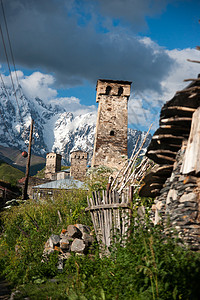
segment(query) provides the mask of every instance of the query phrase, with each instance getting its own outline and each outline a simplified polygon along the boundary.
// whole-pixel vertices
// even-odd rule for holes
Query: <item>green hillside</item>
[[[0,180],[2,180],[10,183],[14,185],[16,184],[19,179],[25,176],[25,174],[21,171],[17,169],[2,161],[0,161]]]
[[[11,147],[5,147],[1,145],[0,146],[0,160],[5,162],[10,165],[14,165],[14,167],[22,171],[23,172],[25,172],[27,160],[27,158],[22,157],[21,151],[19,149]],[[32,176],[36,174],[38,170],[41,170],[45,165],[45,159],[46,158],[35,155],[32,153],[31,157],[30,170],[30,175]]]

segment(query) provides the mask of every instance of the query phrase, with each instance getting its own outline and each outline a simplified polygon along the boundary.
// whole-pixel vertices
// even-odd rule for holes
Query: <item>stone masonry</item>
[[[97,91],[96,100],[99,104],[98,109],[97,123],[92,163],[92,167],[97,167],[101,165],[109,167],[113,169],[121,169],[124,163],[127,159],[127,127],[128,119],[127,104],[130,93],[131,82],[126,81],[108,80],[97,80]]]
[[[84,180],[86,175],[87,167],[87,160],[88,156],[86,152],[79,150],[75,151],[74,150],[71,154],[71,159],[70,176],[73,177],[75,179],[80,180]]]
[[[187,141],[184,142],[182,147],[177,154],[172,173],[170,177],[166,181],[163,188],[161,189],[160,194],[155,200],[156,205],[155,216],[155,225],[162,219],[166,229],[166,233],[171,227],[178,231],[179,236],[191,249],[196,250],[200,250],[200,182],[200,178],[192,175],[185,175],[181,174],[181,168],[185,152]]]
[[[46,165],[45,174],[45,178],[50,179],[54,179],[55,173],[59,172],[61,169],[61,162],[62,156],[60,154],[54,153],[48,153],[46,156]]]

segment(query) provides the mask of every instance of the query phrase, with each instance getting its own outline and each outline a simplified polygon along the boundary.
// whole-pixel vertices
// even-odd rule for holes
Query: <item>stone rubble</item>
[[[52,234],[49,238],[45,244],[44,250],[43,253],[43,259],[49,257],[47,256],[55,251],[59,251],[59,258],[58,267],[57,265],[58,270],[62,270],[64,265],[64,260],[68,259],[71,255],[72,252],[76,254],[77,255],[83,255],[88,253],[90,247],[93,243],[94,241],[94,237],[91,232],[90,227],[82,224],[77,224],[73,225],[69,225],[66,229],[62,229],[60,235],[58,235]]]

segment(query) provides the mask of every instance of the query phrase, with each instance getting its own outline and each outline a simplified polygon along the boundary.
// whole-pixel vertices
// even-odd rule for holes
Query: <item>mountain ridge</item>
[[[28,98],[23,92],[20,85],[16,91],[18,100],[18,104],[16,103],[14,94],[11,89],[7,88],[7,95],[1,86],[0,99],[0,109],[3,116],[0,120],[0,145],[7,147],[14,147],[22,151],[27,150],[27,146],[29,141],[29,129],[32,118],[34,121],[34,126],[32,152],[38,156],[45,157],[46,153],[51,152],[56,152],[62,155],[64,164],[69,165],[70,163],[70,152],[74,150],[81,149],[89,153],[89,161],[91,161],[93,149],[96,124],[96,113],[90,112],[80,115],[75,115],[71,112],[68,111],[61,105],[54,104],[54,105],[46,103],[38,97],[32,98]],[[145,133],[141,131],[128,128],[128,156],[130,157],[132,151],[138,138],[139,138],[138,148],[139,148]],[[143,153],[151,140],[151,136],[149,134],[143,148]]]

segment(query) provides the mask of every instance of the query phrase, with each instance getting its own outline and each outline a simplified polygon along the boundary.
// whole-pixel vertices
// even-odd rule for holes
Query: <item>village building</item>
[[[127,159],[127,136],[128,114],[127,105],[130,94],[131,82],[127,81],[109,80],[99,79],[97,82],[97,88],[96,101],[99,105],[98,108],[98,112],[95,138],[93,155],[91,167],[106,166],[118,170],[122,168],[123,165]]]
[[[87,164],[88,156],[87,152],[81,150],[71,151],[71,160],[70,173],[70,177],[72,177],[72,178],[84,181],[86,176],[87,168]]]
[[[68,178],[64,179],[53,181],[35,186],[32,189],[32,198],[37,200],[42,199],[49,199],[49,198],[53,200],[55,196],[56,197],[59,196],[63,192],[72,191],[70,190],[78,189],[87,190],[85,183],[82,182],[78,180],[76,180],[72,178]]]
[[[154,223],[163,222],[167,232],[171,229],[175,229],[183,240],[194,250],[200,250],[200,153],[200,82],[199,78],[191,80],[192,83],[184,89],[176,93],[175,96],[162,107],[160,115],[160,126],[154,134],[146,154],[151,159],[156,163],[155,167],[145,176],[143,185],[140,190],[140,195],[142,196],[155,198],[155,204],[152,208],[155,210]]]
[[[51,180],[55,180],[56,173],[60,171],[61,171],[61,164],[62,156],[60,154],[54,153],[50,152],[52,153],[47,153],[46,158],[45,179],[46,178]]]

